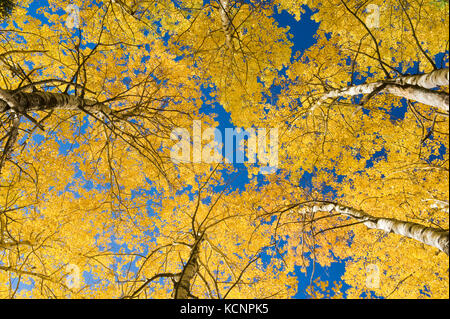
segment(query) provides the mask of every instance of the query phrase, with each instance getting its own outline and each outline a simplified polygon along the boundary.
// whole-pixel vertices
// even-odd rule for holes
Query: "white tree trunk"
[[[436,107],[445,112],[449,112],[449,97],[448,93],[431,90],[440,86],[449,86],[449,69],[446,68],[433,71],[429,73],[417,75],[411,75],[400,77],[393,79],[358,85],[343,88],[325,93],[313,107],[312,110],[321,105],[327,99],[345,96],[353,96],[361,94],[369,94],[375,91],[382,86],[385,87],[378,93],[387,93],[391,94],[428,105]]]
[[[222,25],[222,29],[225,35],[225,40],[227,47],[231,49],[232,47],[232,41],[233,27],[231,19],[229,13],[229,0],[220,0],[219,3],[220,7],[220,11],[219,9]]]
[[[329,212],[334,211],[337,213],[347,216],[362,222],[367,228],[382,230],[388,233],[392,233],[414,239],[424,244],[437,248],[449,256],[449,231],[435,228],[427,227],[416,223],[398,220],[393,218],[389,218],[375,217],[360,210],[335,203],[324,202],[313,206],[312,209],[313,212],[321,211],[325,211]]]
[[[41,92],[31,92],[33,93],[19,92],[13,93],[13,92],[0,89],[0,112],[4,112],[11,109],[23,114],[30,112],[59,109],[60,110],[69,110],[73,111],[86,110],[94,114],[102,112],[107,114],[111,111],[103,104],[93,100],[85,99],[75,96],[61,93]]]

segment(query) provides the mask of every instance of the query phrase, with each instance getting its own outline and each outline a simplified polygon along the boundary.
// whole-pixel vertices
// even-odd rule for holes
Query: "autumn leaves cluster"
[[[133,1],[74,1],[80,12],[80,28],[67,27],[66,1],[51,0],[43,7],[29,0],[20,2],[0,30],[0,156],[0,297],[8,298],[290,298],[295,295],[318,297],[448,298],[448,99],[448,3],[395,0],[307,0],[237,1],[233,0]],[[201,121],[203,127],[218,127],[220,119],[212,114],[222,106],[236,127],[278,128],[278,173],[261,176],[258,165],[223,163],[173,163],[170,154],[174,127],[191,132],[194,121]],[[293,52],[294,37],[277,20],[284,9],[291,17],[291,29],[313,9],[312,19],[319,23],[312,46],[303,52]],[[318,276],[316,270],[338,261],[346,265],[341,281],[333,284]],[[376,269],[379,286],[367,285],[368,270]],[[380,10],[366,10],[369,4]],[[307,274],[298,278],[298,269]],[[296,290],[309,285],[307,292]]]

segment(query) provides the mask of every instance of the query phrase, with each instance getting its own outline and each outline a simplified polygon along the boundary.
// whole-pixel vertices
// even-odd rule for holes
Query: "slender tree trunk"
[[[2,172],[2,171],[6,161],[7,161],[11,154],[18,136],[19,131],[20,119],[16,112],[13,112],[12,116],[13,116],[12,124],[10,129],[8,133],[8,137],[6,141],[2,151],[0,155],[0,177]]]
[[[449,231],[425,226],[416,223],[399,220],[392,218],[375,217],[363,211],[350,207],[328,202],[322,202],[312,207],[312,212],[321,211],[334,211],[340,214],[351,217],[362,222],[367,228],[382,230],[388,233],[392,233],[414,239],[424,244],[437,248],[449,256]]]
[[[379,93],[387,93],[391,94],[428,105],[436,107],[445,112],[449,112],[449,97],[448,93],[435,91],[431,89],[441,86],[449,86],[449,69],[445,68],[430,72],[425,74],[404,76],[394,79],[352,86],[328,92],[322,96],[312,109],[320,106],[324,101],[330,98],[335,98],[345,96],[353,96],[361,94],[370,94],[379,90]]]
[[[221,10],[219,10],[222,23],[222,29],[225,35],[226,40],[226,44],[229,49],[232,49],[232,41],[233,27],[230,15],[229,14],[229,0],[221,0],[219,1],[220,9]]]
[[[179,280],[175,284],[174,299],[188,299],[191,295],[191,283],[193,279],[199,268],[198,264],[199,248],[201,241],[202,235],[196,242],[192,249],[190,257],[187,262],[184,266],[182,273],[180,275]]]
[[[54,110],[56,109],[61,110],[66,110],[75,111],[84,110],[96,114],[100,112],[108,113],[109,109],[103,104],[93,100],[85,99],[75,96],[61,93],[41,92],[34,92],[30,93],[22,92],[13,93],[12,91],[7,91],[0,89],[0,112],[4,112],[13,109],[17,112],[24,114],[35,111]]]

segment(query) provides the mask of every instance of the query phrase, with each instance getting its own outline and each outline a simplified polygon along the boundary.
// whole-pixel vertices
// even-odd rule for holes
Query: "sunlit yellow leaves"
[[[50,109],[22,114],[17,141],[0,175],[0,297],[67,298],[173,298],[180,274],[196,253],[197,268],[190,279],[191,295],[200,298],[289,298],[297,294],[296,266],[305,271],[312,265],[330,266],[337,261],[347,261],[343,281],[350,289],[318,279],[306,291],[313,298],[396,298],[448,298],[448,258],[438,250],[402,236],[382,232],[331,211],[307,211],[299,205],[317,200],[336,200],[374,216],[409,221],[436,228],[448,229],[448,117],[429,106],[382,93],[371,96],[362,106],[360,96],[321,99],[329,92],[356,84],[432,70],[436,53],[444,56],[440,67],[447,67],[448,17],[442,8],[431,3],[412,3],[403,9],[404,1],[369,1],[362,7],[360,1],[320,0],[305,1],[279,0],[270,5],[256,1],[233,1],[229,9],[230,25],[224,25],[224,14],[217,1],[106,1],[102,3],[78,0],[80,29],[70,27],[66,1],[52,0],[33,15],[26,10],[32,1],[21,2],[0,34],[0,89],[8,91],[63,93],[83,99],[78,109]],[[214,116],[201,113],[218,102],[230,113],[232,124],[242,127],[279,128],[279,171],[261,180],[259,168],[248,164],[247,171],[239,172],[231,164],[189,163],[175,164],[170,157],[172,128],[184,128],[192,137],[194,120],[201,121],[205,128],[220,127]],[[316,9],[313,18],[321,23],[313,47],[292,57],[292,36],[274,19],[274,10],[286,10],[298,20],[303,15],[302,3]],[[81,288],[68,287],[69,265],[79,267]],[[10,135],[9,105],[2,115],[1,142]],[[244,189],[233,189],[228,183],[240,172],[250,180]],[[379,7],[379,19],[371,20],[369,5]],[[368,278],[374,274],[380,285],[375,288]],[[13,282],[19,280],[24,289],[15,289]],[[150,282],[151,277],[166,274]]]

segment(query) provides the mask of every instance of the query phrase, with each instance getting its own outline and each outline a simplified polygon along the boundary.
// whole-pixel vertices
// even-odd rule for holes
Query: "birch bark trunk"
[[[23,114],[30,112],[37,111],[51,110],[55,109],[76,111],[77,110],[86,110],[92,113],[96,114],[100,112],[109,113],[109,108],[103,104],[93,100],[85,99],[75,96],[61,93],[41,92],[31,92],[33,93],[20,92],[14,93],[0,89],[0,112],[4,112],[10,109],[13,109]]]
[[[198,270],[198,262],[199,248],[201,240],[200,238],[195,244],[193,248],[189,259],[185,265],[179,279],[175,285],[175,290],[174,299],[188,299],[191,295],[191,283],[194,277]]]
[[[326,100],[330,98],[335,98],[345,96],[353,96],[361,94],[369,94],[384,86],[379,93],[387,93],[439,108],[442,111],[449,112],[449,97],[448,93],[435,91],[431,89],[441,86],[449,86],[449,69],[446,68],[433,71],[429,73],[417,75],[410,75],[396,78],[391,80],[379,81],[371,83],[356,85],[328,92],[322,96],[312,109],[314,109],[322,104]]]
[[[392,233],[416,240],[424,244],[437,248],[449,256],[449,231],[425,226],[416,223],[399,220],[392,218],[375,217],[363,211],[354,208],[333,203],[323,203],[312,206],[312,212],[323,211],[331,212],[333,210],[338,213],[347,216],[362,222],[367,228],[382,230],[388,233]]]
[[[220,0],[220,10],[219,10],[222,23],[222,29],[225,35],[225,40],[226,44],[229,49],[232,49],[232,34],[233,32],[232,27],[232,23],[229,14],[229,0]]]
[[[6,161],[7,161],[9,157],[12,152],[17,139],[19,131],[20,120],[16,113],[14,111],[12,125],[8,133],[8,137],[1,153],[0,158],[0,177],[2,172],[2,171]]]

